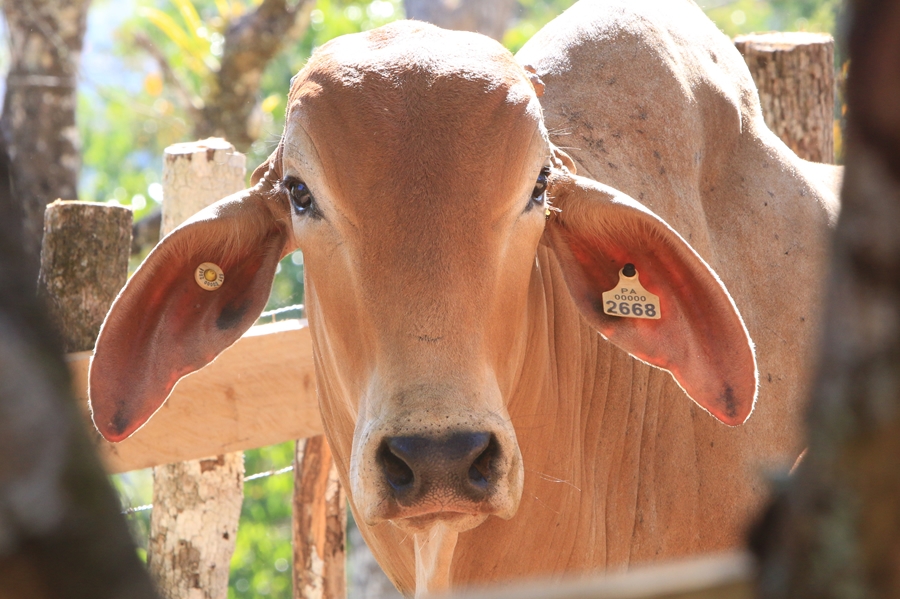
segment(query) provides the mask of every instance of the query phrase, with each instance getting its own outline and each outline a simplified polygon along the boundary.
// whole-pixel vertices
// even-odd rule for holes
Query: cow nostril
[[[499,445],[492,434],[486,448],[476,458],[468,470],[468,476],[470,483],[480,489],[485,489],[489,486],[494,462],[499,454]]]
[[[410,487],[414,481],[414,475],[413,471],[407,463],[400,457],[394,453],[388,443],[382,443],[378,453],[378,460],[388,482],[395,491],[401,491]]]

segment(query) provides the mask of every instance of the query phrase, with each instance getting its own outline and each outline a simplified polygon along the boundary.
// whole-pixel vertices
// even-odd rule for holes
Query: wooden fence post
[[[230,562],[234,548],[243,495],[243,452],[235,452],[205,459],[154,467],[154,495],[148,555],[148,566],[163,596],[169,599],[225,599],[227,595]],[[212,203],[245,187],[245,157],[224,140],[213,138],[198,142],[173,145],[166,149],[163,176],[163,221],[161,234],[165,235],[193,214]]]
[[[764,118],[768,127],[800,157],[815,162],[834,164],[834,96],[835,84],[834,61],[834,40],[830,35],[804,32],[773,32],[740,36],[733,41],[745,60],[758,89]]]
[[[108,204],[58,200],[47,206],[45,211],[43,243],[41,253],[39,293],[46,297],[51,313],[51,317],[62,337],[65,352],[75,352],[93,349],[101,325],[112,302],[126,281],[131,240],[132,212],[129,208]]]
[[[330,448],[323,434],[297,442],[295,460],[295,482],[293,502],[293,544],[294,548],[293,593],[294,599],[342,599],[346,596],[345,559],[345,539],[347,523],[347,506],[346,495],[340,483]]]

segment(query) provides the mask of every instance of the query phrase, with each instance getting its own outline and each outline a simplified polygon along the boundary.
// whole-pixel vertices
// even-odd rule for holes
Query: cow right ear
[[[218,354],[236,341],[256,320],[266,304],[279,260],[292,250],[290,209],[286,200],[263,184],[225,199],[201,211],[162,240],[133,275],[115,301],[101,329],[90,368],[89,391],[92,414],[97,429],[108,441],[121,441],[142,426],[163,403],[179,379],[211,362]]]
[[[681,387],[695,402],[725,424],[734,425],[743,423],[753,410],[757,389],[757,369],[751,341],[735,304],[717,275],[677,232],[651,211],[627,195],[589,179],[574,175],[559,165],[550,179],[549,194],[557,211],[552,212],[545,231],[545,240],[553,249],[560,263],[569,291],[584,318],[607,339],[640,360],[670,372]],[[602,295],[619,287],[620,274],[627,263],[633,265],[644,289],[659,297],[659,314],[653,306],[653,318],[636,318],[637,311],[616,310],[618,303],[609,309]],[[645,303],[640,314],[648,316]]]

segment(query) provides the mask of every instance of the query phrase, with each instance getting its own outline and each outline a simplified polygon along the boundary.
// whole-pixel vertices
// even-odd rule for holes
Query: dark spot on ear
[[[250,301],[248,300],[239,305],[229,304],[223,307],[216,321],[216,325],[219,330],[226,330],[234,328],[240,324],[244,317],[250,305]]]
[[[114,415],[110,424],[113,430],[113,433],[117,436],[121,436],[128,427],[130,423],[130,420],[128,414],[129,411],[127,405],[124,404],[119,406]]]
[[[600,314],[604,314],[604,304],[602,298],[597,298],[589,298],[594,311]]]
[[[733,390],[730,386],[726,386],[724,393],[720,398],[720,402],[723,406],[725,414],[730,418],[735,418],[737,411],[737,403],[734,396]]]

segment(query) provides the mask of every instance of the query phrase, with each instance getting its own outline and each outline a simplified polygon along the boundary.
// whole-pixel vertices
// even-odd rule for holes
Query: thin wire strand
[[[260,319],[269,317],[277,315],[283,313],[291,311],[303,311],[305,308],[304,304],[296,304],[290,306],[279,308],[264,312],[260,315]]]
[[[294,466],[292,465],[275,470],[264,471],[245,477],[244,483],[272,476],[286,473],[294,470]],[[132,514],[149,510],[153,508],[153,504],[140,505],[140,506],[129,507],[120,512],[124,515],[132,515]]]
[[[244,478],[244,483],[251,481],[275,475],[277,475],[293,471],[294,467],[295,466],[291,465],[280,469],[267,471],[258,473]]]

